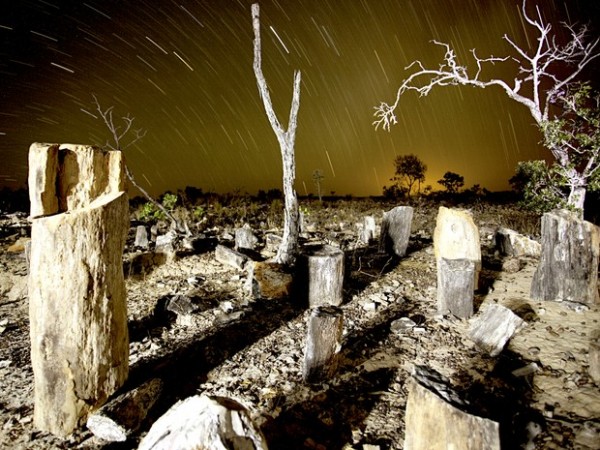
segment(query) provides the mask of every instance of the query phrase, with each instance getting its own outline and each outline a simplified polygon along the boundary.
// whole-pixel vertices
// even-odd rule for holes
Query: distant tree
[[[383,187],[383,197],[388,200],[396,200],[405,197],[407,191],[405,187],[400,187],[396,184],[391,184],[393,185]]]
[[[457,193],[464,185],[464,177],[456,173],[448,171],[443,175],[442,179],[436,181],[443,186],[444,186],[448,193],[453,194]]]
[[[416,182],[418,187],[417,192],[420,192],[420,183],[425,180],[425,173],[427,170],[426,164],[413,154],[409,154],[407,155],[400,155],[395,158],[395,176],[391,179],[394,181],[398,188],[405,187],[409,198]]]
[[[317,193],[319,201],[320,203],[322,200],[322,181],[323,181],[325,177],[323,175],[321,170],[317,169],[313,171],[312,176],[313,181],[317,189]]]
[[[204,193],[202,188],[198,188],[191,186],[186,186],[184,190],[184,193],[186,198],[191,204],[195,204],[203,197]]]
[[[426,96],[436,86],[470,86],[482,88],[497,87],[504,91],[509,98],[527,107],[543,136],[543,142],[555,159],[557,165],[554,170],[561,172],[561,177],[550,180],[568,188],[567,204],[582,212],[586,193],[591,179],[599,165],[597,140],[598,132],[597,110],[582,108],[582,100],[597,104],[598,98],[578,89],[576,82],[583,72],[600,54],[597,49],[600,38],[589,39],[588,29],[584,26],[577,30],[572,25],[563,25],[570,38],[564,39],[552,32],[552,25],[544,22],[538,8],[538,19],[533,19],[527,13],[525,0],[521,8],[524,21],[536,31],[538,35],[533,49],[520,48],[509,36],[504,35],[505,40],[513,50],[513,54],[502,58],[492,56],[480,59],[472,49],[476,71],[469,73],[467,65],[460,64],[453,48],[447,43],[432,41],[445,51],[443,62],[431,68],[426,68],[418,59],[406,67],[414,71],[400,85],[393,104],[382,103],[376,108],[374,125],[389,130],[391,125],[397,123],[395,112],[403,95],[409,91],[414,91],[421,96]],[[514,64],[515,74],[507,80],[486,77],[489,66],[499,63]],[[587,144],[586,134],[597,145]]]
[[[280,264],[293,265],[299,252],[300,217],[297,196],[294,189],[295,173],[295,156],[294,152],[295,136],[300,99],[301,71],[294,71],[294,78],[292,99],[287,130],[283,128],[274,111],[268,87],[262,69],[259,4],[255,3],[251,7],[254,36],[254,54],[253,67],[260,95],[269,121],[279,143],[282,157],[283,175],[284,209],[284,225],[283,238],[274,260]]]

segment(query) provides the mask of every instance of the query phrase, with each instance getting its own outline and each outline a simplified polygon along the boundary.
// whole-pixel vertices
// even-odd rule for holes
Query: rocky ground
[[[436,314],[436,270],[431,241],[437,207],[416,206],[408,255],[398,260],[379,254],[376,244],[358,246],[355,224],[368,212],[380,223],[384,206],[373,204],[370,211],[343,204],[354,213],[341,211],[342,206],[319,209],[309,216],[305,241],[335,244],[345,250],[344,333],[339,370],[333,379],[318,385],[304,385],[301,371],[308,314],[298,294],[283,300],[256,300],[244,290],[245,272],[219,263],[213,254],[216,243],[231,245],[233,227],[203,230],[204,246],[151,266],[129,267],[127,280],[130,338],[130,366],[129,389],[157,376],[163,380],[165,389],[138,433],[125,443],[111,444],[99,440],[83,427],[64,440],[37,431],[32,427],[33,399],[28,330],[27,268],[22,251],[12,245],[29,232],[21,216],[3,216],[0,249],[0,448],[33,449],[134,449],[153,422],[178,400],[199,393],[231,397],[244,404],[264,433],[271,449],[331,449],[382,450],[403,448],[407,382],[414,372],[425,368],[438,372],[448,387],[470,402],[473,412],[500,422],[504,449],[600,449],[600,386],[589,377],[588,350],[591,342],[600,339],[600,308],[531,301],[528,294],[537,259],[504,260],[494,248],[494,234],[499,225],[534,229],[538,226],[517,220],[503,208],[479,207],[472,211],[480,230],[483,255],[482,285],[476,296],[477,311],[490,302],[505,305],[527,321],[527,326],[516,334],[498,357],[489,357],[469,339],[470,321]],[[191,300],[192,310],[178,315],[166,309],[169,300],[179,295]],[[129,262],[137,251],[129,244],[124,258]]]

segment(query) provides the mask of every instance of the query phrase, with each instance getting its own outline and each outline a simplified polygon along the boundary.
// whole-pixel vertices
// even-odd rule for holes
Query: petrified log
[[[124,188],[122,153],[101,150],[90,146],[32,144],[29,185],[33,211],[31,251],[29,285],[29,305],[32,367],[34,374],[34,424],[38,429],[65,436],[85,420],[90,410],[98,407],[125,382],[128,371],[128,337],[125,284],[123,276],[122,257],[128,226],[128,200]],[[54,199],[38,190],[52,191],[47,183],[38,184],[39,173],[55,180]],[[56,174],[38,164],[45,164],[56,169]],[[47,158],[42,157],[44,147],[47,151]]]
[[[138,429],[146,417],[147,413],[154,404],[160,395],[163,384],[160,379],[154,378],[132,390],[122,394],[109,401],[103,406],[88,417],[86,425],[89,430],[97,437],[110,442],[125,442],[129,436]]]
[[[438,311],[443,314],[449,313],[461,318],[470,318],[473,314],[474,280],[475,264],[472,260],[462,259],[450,260],[442,257],[438,262],[437,273],[437,297]]]
[[[317,383],[331,378],[334,374],[337,368],[337,355],[341,347],[341,342],[343,326],[343,313],[341,309],[335,306],[320,306],[313,309],[309,318],[307,334],[304,353],[303,374],[304,381],[310,383]]]
[[[238,252],[223,245],[217,245],[215,251],[215,257],[220,263],[231,266],[240,270],[244,269],[245,265],[249,260],[248,256]]]
[[[412,223],[413,213],[413,208],[409,206],[398,206],[387,212],[384,212],[381,228],[379,251],[383,253],[395,254],[400,257],[405,256],[409,241]]]
[[[344,260],[344,255],[343,251],[336,247],[329,245],[325,245],[319,247],[308,254],[308,299],[309,307],[313,307],[331,305],[337,306],[341,305],[343,300]]]
[[[137,450],[267,450],[266,441],[259,428],[253,423],[244,407],[235,401],[230,399],[219,397],[209,397],[204,395],[190,397],[177,403],[155,422],[147,434],[142,440]]]
[[[363,221],[362,228],[360,236],[360,241],[368,245],[372,239],[375,239],[376,231],[376,224],[375,220],[373,216],[366,216]]]
[[[477,289],[478,285],[479,273],[481,269],[481,253],[479,231],[474,222],[471,213],[465,210],[451,209],[442,206],[439,208],[433,237],[436,262],[439,265],[441,259],[445,258],[449,260],[458,259],[467,259],[473,261],[475,265],[474,280],[474,289]]]
[[[537,300],[547,300],[566,301],[587,304],[599,303],[598,280],[598,270],[600,247],[600,233],[598,227],[591,223],[579,219],[576,213],[565,210],[556,210],[542,215],[542,253],[540,261],[533,278],[531,290],[531,298]]]
[[[500,305],[491,303],[487,305],[473,321],[469,333],[471,340],[476,343],[478,347],[487,352],[493,357],[499,355],[508,340],[526,324],[524,321],[509,309]]]
[[[489,450],[500,449],[499,424],[491,420],[469,414],[443,400],[435,393],[411,379],[409,383],[409,392],[407,402],[405,418],[405,433],[404,450],[445,450],[449,449],[476,450],[484,449]]]
[[[502,255],[514,257],[539,257],[541,254],[541,243],[520,234],[513,230],[506,228],[499,228],[495,235],[496,246]]]
[[[140,225],[136,227],[136,231],[134,243],[134,246],[147,250],[149,246],[149,241],[147,229],[145,225]]]

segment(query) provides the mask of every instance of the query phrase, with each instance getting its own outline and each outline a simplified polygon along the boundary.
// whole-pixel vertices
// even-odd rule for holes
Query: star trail
[[[154,194],[191,186],[218,192],[248,192],[281,187],[281,162],[278,143],[265,115],[252,70],[253,36],[250,12],[251,0],[106,0],[102,1],[2,0],[0,8],[0,185],[18,189],[26,185],[28,148],[32,141],[104,145],[110,137],[94,105],[93,94],[104,109],[113,106],[115,116],[135,116],[134,128],[146,129],[147,135],[124,152],[137,181]],[[535,34],[523,24],[518,0],[261,0],[262,66],[280,122],[287,124],[294,70],[302,70],[301,100],[296,137],[297,190],[300,195],[316,191],[311,174],[319,169],[324,177],[322,184],[325,193],[377,196],[393,174],[395,155],[415,153],[429,166],[426,183],[438,188],[436,181],[448,170],[465,175],[465,188],[477,184],[492,190],[507,189],[517,161],[550,157],[539,144],[541,138],[525,108],[509,100],[502,91],[456,87],[439,88],[423,99],[408,94],[398,115],[398,123],[389,133],[372,127],[374,106],[392,100],[409,64],[417,58],[432,67],[442,61],[443,55],[431,39],[451,43],[464,62],[471,62],[469,50],[476,47],[478,55],[505,56],[511,50],[501,36],[507,34],[524,47],[535,45]],[[560,27],[559,22],[589,22],[596,35],[600,2],[594,0],[528,1],[528,10],[535,11],[536,5],[544,19]],[[507,63],[490,69],[495,76],[510,80],[516,67]]]

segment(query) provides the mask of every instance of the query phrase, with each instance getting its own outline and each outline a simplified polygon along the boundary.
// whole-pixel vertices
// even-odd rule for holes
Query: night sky
[[[252,69],[253,37],[249,0],[0,0],[0,187],[20,188],[26,185],[28,146],[33,142],[105,144],[109,136],[96,111],[91,94],[95,94],[103,107],[114,106],[116,117],[132,114],[135,127],[147,130],[147,136],[126,150],[127,161],[138,182],[154,194],[191,185],[208,191],[256,193],[257,189],[281,188],[281,159],[278,143],[265,114]],[[423,99],[409,92],[397,113],[399,123],[389,132],[372,128],[374,107],[382,101],[393,102],[397,88],[406,75],[404,67],[417,58],[434,68],[443,58],[443,49],[430,43],[432,39],[453,43],[463,62],[471,62],[468,49],[477,48],[479,56],[509,54],[509,46],[501,37],[506,33],[522,46],[535,43],[533,29],[524,30],[518,0],[265,0],[260,2],[263,68],[280,121],[287,125],[294,69],[302,70],[301,98],[296,137],[297,190],[300,195],[317,192],[311,177],[314,169],[322,170],[324,193],[378,195],[393,173],[395,155],[415,153],[429,166],[426,183],[440,189],[436,181],[448,170],[465,175],[465,188],[477,184],[492,190],[507,189],[517,161],[548,156],[539,145],[540,137],[526,108],[509,100],[499,89],[439,88]],[[528,1],[531,12],[538,2],[543,17],[559,28],[558,22],[590,21],[596,35],[599,0]],[[511,80],[515,65],[495,66],[490,72]]]

